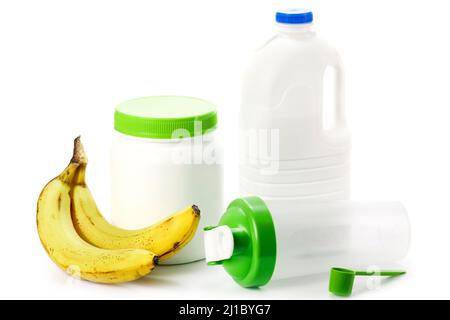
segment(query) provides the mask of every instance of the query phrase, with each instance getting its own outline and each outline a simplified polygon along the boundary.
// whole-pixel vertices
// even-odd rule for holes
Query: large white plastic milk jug
[[[289,9],[277,12],[276,19],[279,33],[256,52],[244,75],[242,92],[240,116],[240,189],[242,195],[257,195],[268,201],[276,201],[286,199],[348,199],[350,191],[350,160],[351,138],[346,124],[343,97],[343,72],[339,56],[336,50],[325,42],[319,39],[312,30],[313,15],[309,10]],[[332,75],[330,88],[334,89],[330,101],[330,107],[326,109],[324,101],[327,75]]]

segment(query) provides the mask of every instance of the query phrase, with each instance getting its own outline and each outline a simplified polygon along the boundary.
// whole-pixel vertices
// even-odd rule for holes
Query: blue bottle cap
[[[277,11],[276,16],[276,20],[278,23],[291,24],[303,24],[312,23],[313,21],[313,15],[312,11],[305,9],[296,9],[292,8],[294,9],[285,9]]]

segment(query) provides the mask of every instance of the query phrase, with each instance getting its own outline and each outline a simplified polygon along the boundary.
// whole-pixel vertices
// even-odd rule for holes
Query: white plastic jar
[[[145,227],[157,222],[175,212],[194,204],[200,208],[201,216],[198,230],[217,221],[223,208],[223,173],[222,148],[216,137],[217,115],[215,107],[207,101],[191,97],[171,96],[156,96],[130,100],[117,105],[115,112],[115,130],[112,148],[111,166],[112,202],[112,220],[115,225],[128,229],[135,229]],[[203,242],[199,231],[188,245],[165,263],[174,264],[191,262],[204,258]]]

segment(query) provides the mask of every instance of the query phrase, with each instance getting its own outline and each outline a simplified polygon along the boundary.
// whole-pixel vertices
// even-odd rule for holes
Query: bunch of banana
[[[75,141],[74,152],[70,163],[60,175],[48,183],[42,191],[38,201],[37,212],[37,228],[42,243],[51,259],[62,269],[69,272],[76,272],[79,277],[86,280],[103,283],[110,283],[131,281],[147,275],[159,261],[169,258],[177,252],[193,238],[199,222],[200,212],[196,206],[189,207],[174,214],[162,221],[147,228],[136,230],[124,230],[116,227],[107,222],[99,211],[85,182],[85,173],[87,161],[79,136]]]

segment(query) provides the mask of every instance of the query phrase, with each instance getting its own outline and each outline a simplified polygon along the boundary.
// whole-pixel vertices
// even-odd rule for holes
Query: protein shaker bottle
[[[260,197],[248,197],[234,200],[229,206],[216,226],[207,227],[204,235],[206,260],[209,265],[222,265],[236,282],[245,287],[256,287],[264,285],[272,279],[278,279],[302,276],[329,271],[330,267],[342,265],[350,268],[365,267],[396,262],[405,256],[409,248],[410,230],[407,212],[399,202],[365,202],[343,201],[307,202],[296,200],[273,202],[268,206]]]

